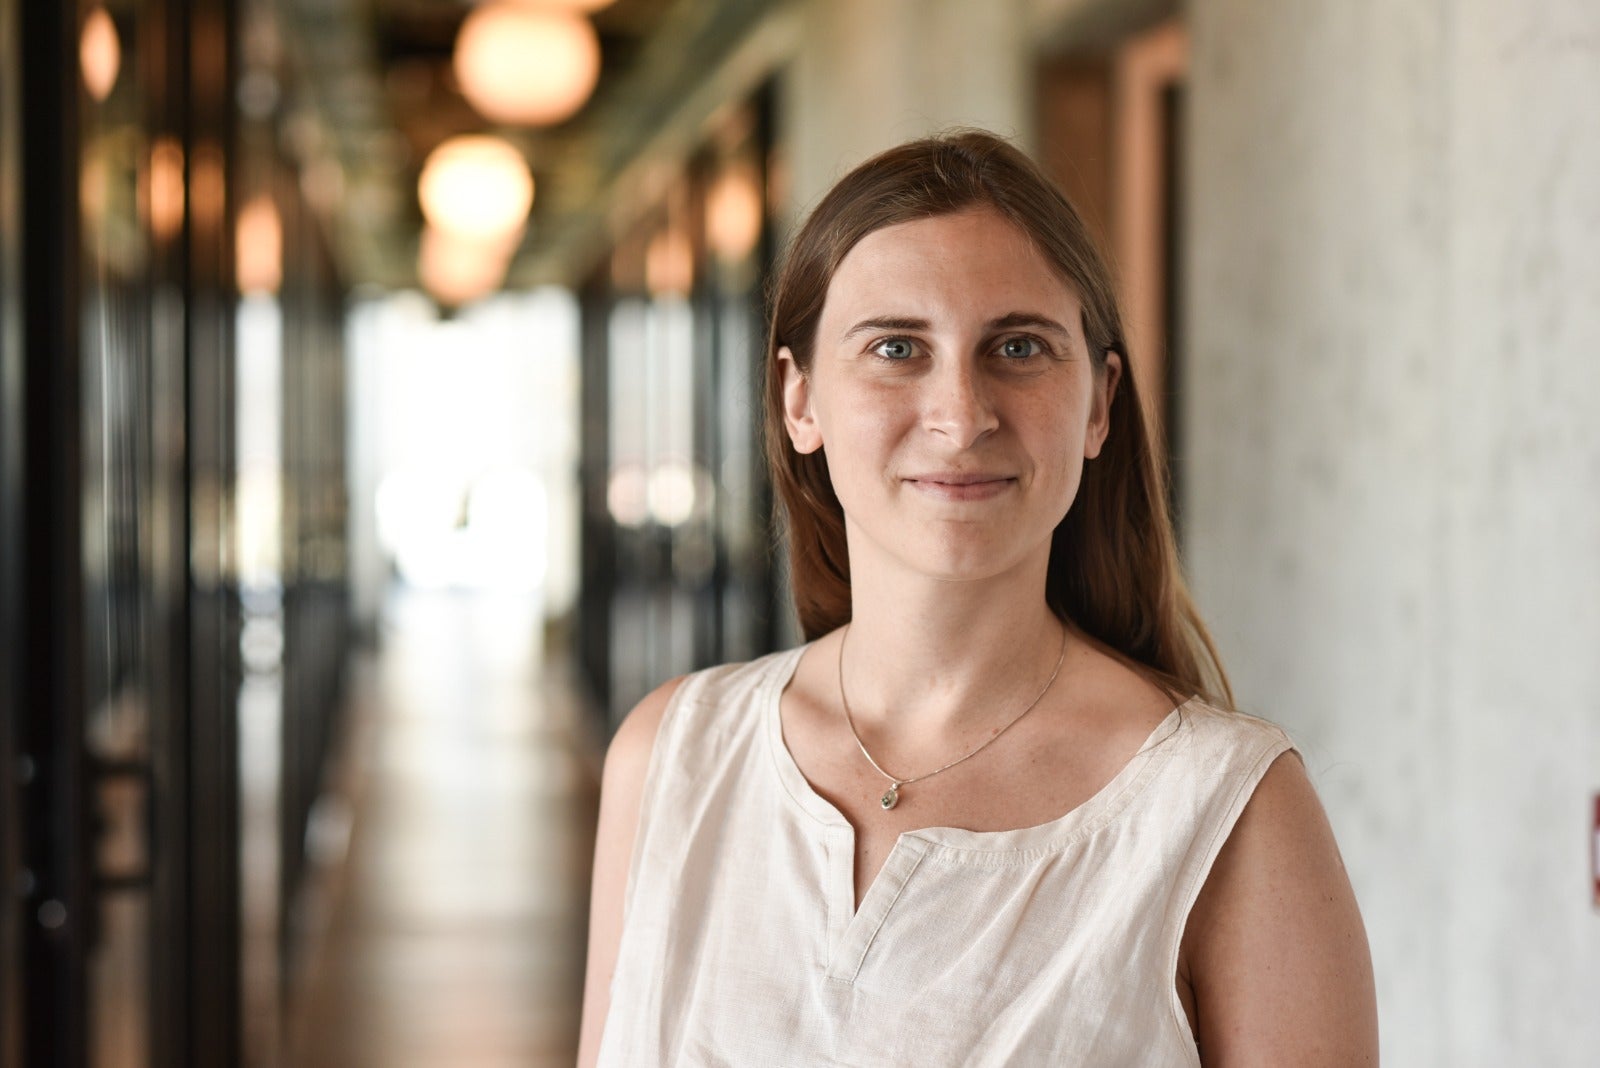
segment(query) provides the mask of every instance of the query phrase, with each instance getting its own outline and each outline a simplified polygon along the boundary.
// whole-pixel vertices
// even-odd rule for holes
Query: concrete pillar
[[[1331,815],[1368,922],[1377,967],[1385,1064],[1436,1065],[1586,1064],[1600,1046],[1600,912],[1591,898],[1589,821],[1600,784],[1600,230],[1600,8],[1590,0],[1362,0],[1322,5],[1197,0],[1188,9],[1192,33],[1185,313],[1191,346],[1183,376],[1186,548],[1202,609],[1213,623],[1244,707],[1282,722],[1300,742]]]
[[[1025,42],[1025,12],[1017,0],[807,0],[802,37],[795,58],[782,83],[781,134],[790,152],[790,213],[798,220],[852,165],[896,143],[955,125],[977,125],[1031,144],[1033,70]]]

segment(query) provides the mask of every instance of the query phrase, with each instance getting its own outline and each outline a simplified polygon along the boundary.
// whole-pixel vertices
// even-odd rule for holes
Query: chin
[[[956,542],[952,539],[933,544],[912,542],[900,548],[902,559],[909,568],[941,581],[960,582],[984,581],[1008,574],[1024,564],[1030,554],[1019,550],[1015,544],[1001,544],[989,539]]]
[[[1054,528],[1045,529],[1030,537],[1026,535],[1023,521],[1004,522],[913,524],[896,523],[874,529],[852,523],[847,519],[847,541],[852,574],[861,574],[864,569],[885,568],[890,572],[903,571],[945,582],[973,582],[998,578],[1034,564],[1043,566],[1048,560]]]

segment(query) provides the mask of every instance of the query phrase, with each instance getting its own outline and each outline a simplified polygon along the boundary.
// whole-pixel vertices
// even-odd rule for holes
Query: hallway
[[[289,1062],[307,1068],[529,1068],[571,1064],[576,1051],[589,871],[597,798],[597,758],[578,698],[559,676],[561,662],[542,660],[539,609],[533,598],[442,592],[401,592],[387,602],[379,653],[359,658],[352,680],[345,777],[353,804],[348,861],[332,880],[329,921],[311,965]]]

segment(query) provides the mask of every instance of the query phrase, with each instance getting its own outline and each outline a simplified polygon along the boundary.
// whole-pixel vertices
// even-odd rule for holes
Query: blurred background
[[[1245,709],[1278,720],[1298,740],[1336,828],[1373,942],[1386,1063],[1401,1065],[1594,1065],[1600,1039],[1600,40],[1593,0],[1351,0],[1338,4],[1200,0],[0,0],[0,1067],[558,1065],[574,1054],[599,762],[618,717],[661,679],[699,666],[754,656],[797,641],[760,453],[762,292],[785,234],[838,175],[877,149],[957,123],[1009,134],[1045,164],[1083,210],[1124,285],[1134,362],[1166,446],[1185,561]]]

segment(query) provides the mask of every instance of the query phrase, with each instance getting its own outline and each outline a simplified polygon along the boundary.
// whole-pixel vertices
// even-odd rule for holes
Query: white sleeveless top
[[[681,684],[665,712],[649,765],[625,902],[624,923],[599,1061],[603,1066],[794,1066],[798,1068],[971,1065],[1198,1066],[1198,1053],[1175,989],[1177,957],[1187,915],[1221,847],[1268,765],[1292,744],[1277,726],[1191,700],[1170,713],[1125,767],[1097,794],[1064,816],[1039,826],[995,833],[932,827],[901,834],[857,911],[854,905],[854,831],[837,809],[810,788],[782,741],[778,702],[803,649],[693,674]]]

